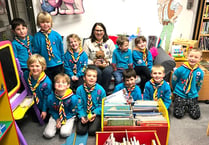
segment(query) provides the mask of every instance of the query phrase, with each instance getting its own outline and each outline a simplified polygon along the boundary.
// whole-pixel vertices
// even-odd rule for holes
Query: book
[[[133,112],[159,112],[159,111],[158,107],[141,107],[133,106]]]
[[[135,100],[134,106],[143,107],[158,107],[158,102],[157,101],[149,100],[137,100],[136,102]]]
[[[166,118],[161,115],[149,116],[141,116],[137,115],[139,116],[135,116],[135,119],[138,121],[145,121],[143,122],[150,121],[154,121],[152,122],[157,121],[164,121],[162,122],[166,121],[167,122]]]
[[[140,116],[157,116],[161,115],[162,117],[162,113],[160,112],[136,112],[134,113],[133,113],[135,117]]]
[[[127,103],[127,99],[126,96],[128,95],[126,89],[125,88],[108,96],[106,98],[104,102],[105,103]]]
[[[104,125],[111,126],[133,126],[134,124],[134,119],[132,118],[105,118],[104,121]]]

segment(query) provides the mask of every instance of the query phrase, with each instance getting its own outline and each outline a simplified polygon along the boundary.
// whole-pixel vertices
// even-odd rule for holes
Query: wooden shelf
[[[204,17],[203,20],[209,20],[209,17]]]
[[[209,50],[202,50],[203,54],[205,52],[209,52]]]
[[[209,36],[209,34],[201,34],[199,35],[205,37]]]

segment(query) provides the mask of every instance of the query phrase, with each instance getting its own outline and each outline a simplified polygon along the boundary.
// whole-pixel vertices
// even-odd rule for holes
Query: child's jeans
[[[114,79],[115,77],[115,85],[116,85],[123,82],[123,70],[120,69],[113,72]]]
[[[173,113],[175,117],[180,119],[181,118],[185,115],[186,112],[188,112],[190,117],[193,119],[197,119],[200,118],[201,113],[200,112],[200,108],[198,104],[198,98],[192,98],[186,99],[179,96],[175,94],[173,95],[175,95],[174,102],[174,108]]]
[[[56,125],[56,120],[51,116],[47,125],[43,133],[44,137],[49,138],[51,138],[55,136],[57,130]],[[63,137],[68,137],[72,132],[74,123],[75,117],[73,117],[69,119],[66,122],[66,124],[62,125],[60,129],[60,136]]]

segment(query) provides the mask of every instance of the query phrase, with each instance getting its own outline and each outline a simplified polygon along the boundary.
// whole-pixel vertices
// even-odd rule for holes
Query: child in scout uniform
[[[143,97],[144,100],[156,100],[156,101],[160,98],[162,99],[164,103],[166,108],[169,109],[169,108],[171,104],[171,89],[169,84],[163,79],[165,75],[165,70],[163,66],[159,65],[154,65],[152,68],[151,76],[152,76],[151,80],[146,83],[145,86]]]
[[[46,63],[45,58],[38,54],[32,54],[34,55],[30,56],[27,62],[29,72],[27,71],[24,72],[24,79],[25,79],[29,89],[31,93],[34,97],[35,102],[37,105],[41,113],[41,118],[44,120],[46,118],[47,114],[47,97],[53,94],[52,85],[52,83],[49,77],[45,74],[44,70],[46,69]]]
[[[137,75],[140,76],[141,80],[140,85],[141,90],[144,91],[145,83],[151,79],[151,75],[150,77],[152,67],[153,65],[153,61],[151,52],[147,49],[147,41],[145,37],[143,36],[138,36],[135,40],[135,47],[132,52],[133,60],[133,66],[135,70]]]
[[[73,91],[77,89],[77,87],[83,84],[83,78],[85,69],[88,63],[88,57],[85,51],[84,52],[81,46],[81,40],[78,35],[74,34],[71,34],[67,37],[68,47],[67,51],[64,56],[64,68],[66,75],[67,73],[71,80],[71,87]]]
[[[89,65],[86,70],[84,76],[84,84],[78,87],[76,91],[76,94],[80,96],[81,96],[81,100],[78,104],[78,121],[76,125],[77,133],[78,134],[82,135],[87,133],[87,131],[89,135],[95,135],[95,132],[100,130],[101,128],[101,112],[102,100],[105,96],[106,98],[106,93],[102,86],[97,83],[96,84],[97,78],[97,71],[95,66],[91,66]]]
[[[127,48],[129,47],[129,41],[127,37],[125,36],[119,36],[116,42],[118,46],[113,52],[112,61],[113,71],[114,69],[113,75],[115,79],[115,85],[119,84],[119,83],[123,82],[123,72],[124,70],[129,68],[133,68],[133,64],[132,53],[131,49]]]
[[[77,108],[78,101],[80,97],[72,93],[74,92],[69,88],[70,86],[70,79],[68,75],[63,73],[60,73],[55,76],[54,80],[55,84],[54,83],[55,90],[54,94],[49,96],[48,99],[47,104],[49,108],[49,112],[51,116],[47,125],[43,133],[43,135],[47,138],[51,138],[55,136],[57,130],[60,129],[60,136],[64,137],[68,137],[72,132],[74,124],[75,116],[76,116]]]
[[[198,104],[198,97],[199,97],[198,93],[200,90],[202,85],[204,74],[204,73],[200,67],[199,68],[199,63],[201,59],[202,53],[203,52],[199,49],[194,49],[194,48],[189,51],[189,52],[187,57],[188,61],[174,71],[172,78],[172,82],[174,98],[174,108],[173,113],[176,118],[182,118],[185,114],[187,111],[192,119],[197,119],[199,118],[201,114],[200,112],[200,108]]]
[[[128,95],[127,102],[129,99],[129,98],[132,98],[132,101],[141,100],[142,100],[141,91],[138,85],[136,85],[136,73],[134,69],[127,69],[123,71],[123,74],[124,82],[117,85],[114,90],[113,92],[116,92],[125,88],[128,93]]]
[[[40,12],[37,17],[37,24],[39,28],[40,26],[40,31],[38,32],[34,35],[33,44],[34,50],[33,48],[33,53],[37,53],[43,56],[46,60],[47,66],[46,73],[50,78],[52,81],[53,83],[54,79],[54,76],[59,73],[62,72],[63,72],[64,54],[63,43],[61,35],[57,32],[53,30],[52,29],[52,18],[50,14],[46,12]]]
[[[13,42],[12,40],[12,45],[15,56],[18,60],[20,64],[21,68],[23,72],[27,70],[28,70],[27,63],[28,58],[32,55],[32,41],[33,37],[30,35],[28,35],[28,29],[26,24],[24,20],[20,18],[14,18],[11,23],[12,27],[12,31],[14,32],[15,36]]]

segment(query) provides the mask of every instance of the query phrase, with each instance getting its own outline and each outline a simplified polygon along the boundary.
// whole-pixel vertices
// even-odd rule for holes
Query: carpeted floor
[[[208,145],[209,143],[209,136],[206,136],[206,132],[209,120],[209,104],[206,104],[202,102],[200,102],[201,114],[201,118],[197,120],[193,120],[187,115],[182,119],[177,119],[173,117],[172,112],[172,105],[171,107],[170,124],[171,124],[169,140],[168,144],[171,145]],[[20,121],[17,122],[28,144],[29,145],[59,145],[64,144],[66,139],[60,138],[58,132],[56,135],[53,139],[47,139],[43,138],[42,133],[45,127],[46,126],[40,126],[39,124],[32,121],[30,115],[26,115],[24,119]],[[95,145],[96,141],[95,137],[89,137],[87,143],[87,145]]]

